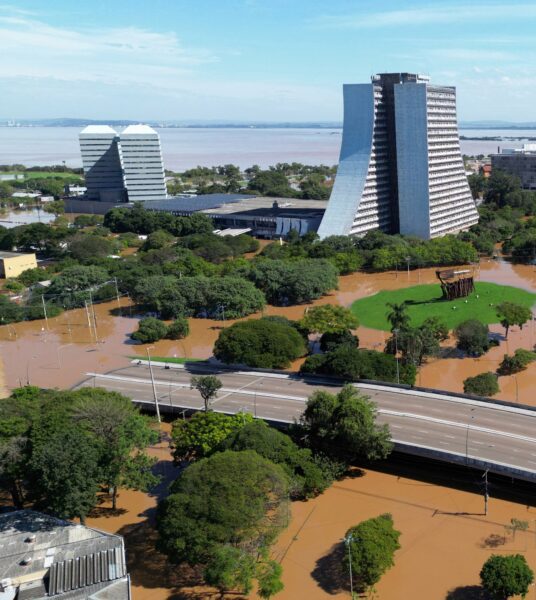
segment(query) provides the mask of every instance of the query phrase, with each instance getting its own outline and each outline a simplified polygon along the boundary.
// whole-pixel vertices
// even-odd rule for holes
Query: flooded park
[[[476,597],[480,566],[493,553],[523,553],[530,562],[536,561],[536,508],[518,498],[496,497],[492,488],[488,515],[483,514],[483,496],[468,487],[423,477],[424,469],[407,472],[366,469],[333,485],[322,496],[306,502],[293,502],[288,525],[273,548],[273,556],[282,563],[285,588],[277,597],[283,600],[349,598],[348,581],[339,568],[341,541],[347,529],[363,520],[390,511],[396,527],[401,531],[401,548],[395,555],[395,567],[386,573],[376,588],[375,597],[384,600],[414,598],[462,600]],[[12,388],[29,384],[45,387],[69,388],[92,373],[101,373],[125,366],[135,357],[146,357],[147,347],[133,343],[128,335],[137,329],[138,316],[126,297],[94,306],[96,328],[90,327],[85,309],[67,311],[53,319],[0,326],[1,378],[4,395]],[[157,501],[177,474],[172,462],[169,444],[169,425],[162,424],[162,442],[150,451],[158,459],[157,468],[164,480],[150,495],[122,489],[115,513],[106,503],[96,508],[88,523],[101,529],[122,534],[125,538],[134,600],[195,599],[223,598],[220,593],[200,585],[200,574],[191,569],[171,566],[155,549],[154,513]],[[504,354],[520,347],[531,349],[536,341],[533,321],[521,329],[513,327],[506,341],[500,324],[490,325],[500,343],[481,358],[461,358],[454,349],[454,341],[447,342],[443,356],[428,361],[420,370],[416,384],[427,387],[461,392],[464,378],[485,371],[495,371]],[[336,303],[349,306],[356,300],[383,290],[397,289],[423,283],[438,283],[434,268],[374,274],[357,273],[340,278],[339,289],[313,304]],[[182,341],[161,340],[150,347],[151,356],[209,358],[220,330],[232,322],[190,318],[190,335]],[[477,280],[519,287],[536,293],[536,271],[533,266],[515,265],[503,260],[483,260],[475,274]],[[499,399],[534,405],[534,365],[515,376],[501,377]],[[382,350],[388,332],[359,327],[360,347]],[[307,306],[267,307],[263,314],[299,319]],[[504,528],[514,518],[529,521],[529,529],[512,537]]]

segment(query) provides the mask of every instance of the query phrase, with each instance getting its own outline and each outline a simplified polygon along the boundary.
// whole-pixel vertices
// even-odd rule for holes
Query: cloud
[[[145,83],[159,86],[170,78],[178,78],[187,74],[200,65],[217,61],[217,57],[205,49],[184,47],[175,33],[157,33],[135,27],[73,30],[51,26],[40,21],[6,9],[0,16],[0,55],[4,58],[0,63],[0,77],[14,77],[54,78],[65,81],[90,81],[106,83]]]
[[[312,20],[311,23],[322,28],[349,29],[360,29],[394,27],[409,27],[430,24],[442,24],[467,22],[472,20],[476,23],[495,21],[508,21],[520,19],[536,19],[536,5],[532,3],[520,3],[512,4],[504,2],[499,4],[494,3],[482,4],[452,4],[448,5],[419,7],[370,13],[358,13],[343,15],[325,15]]]

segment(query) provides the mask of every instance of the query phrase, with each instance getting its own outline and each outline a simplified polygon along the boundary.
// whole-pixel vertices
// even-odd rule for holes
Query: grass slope
[[[360,324],[366,327],[383,330],[390,330],[390,326],[387,320],[388,308],[386,303],[400,303],[405,301],[409,302],[408,311],[413,326],[419,326],[427,317],[438,316],[452,329],[461,322],[471,318],[475,318],[486,324],[499,322],[496,311],[496,306],[502,302],[508,301],[523,305],[531,308],[536,301],[536,295],[518,288],[477,281],[475,285],[476,291],[466,298],[450,301],[443,300],[439,284],[423,285],[389,291],[382,291],[374,295],[355,301],[350,309],[359,318]]]

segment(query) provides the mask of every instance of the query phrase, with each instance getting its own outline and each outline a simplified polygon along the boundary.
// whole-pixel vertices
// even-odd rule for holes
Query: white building
[[[158,133],[147,125],[134,125],[126,127],[121,134],[106,125],[92,125],[85,128],[79,135],[87,191],[85,197],[89,200],[120,203],[130,201],[161,200],[167,197],[164,178],[164,170]]]
[[[329,202],[318,232],[322,238],[332,235],[362,235],[371,230],[380,229],[386,232],[415,235],[425,239],[463,230],[478,222],[478,215],[466,177],[459,145],[456,117],[455,89],[451,87],[431,86],[427,77],[406,73],[390,73],[373,76],[370,84],[344,85],[344,127],[338,171]]]
[[[155,130],[146,125],[132,125],[125,128],[120,135],[120,142],[124,179],[128,194],[129,202],[165,199],[167,195],[159,135]]]

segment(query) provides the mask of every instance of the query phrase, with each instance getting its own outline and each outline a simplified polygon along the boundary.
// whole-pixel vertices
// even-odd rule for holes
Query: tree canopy
[[[530,586],[534,580],[534,573],[527,563],[525,557],[519,554],[513,555],[492,555],[484,564],[480,573],[481,583],[488,594],[495,600],[506,600],[513,596],[520,595],[524,598],[528,592]]]
[[[487,372],[485,373],[481,373],[475,376],[466,378],[463,383],[464,391],[466,393],[486,397],[491,397],[499,392],[499,387],[496,374],[491,372]]]

